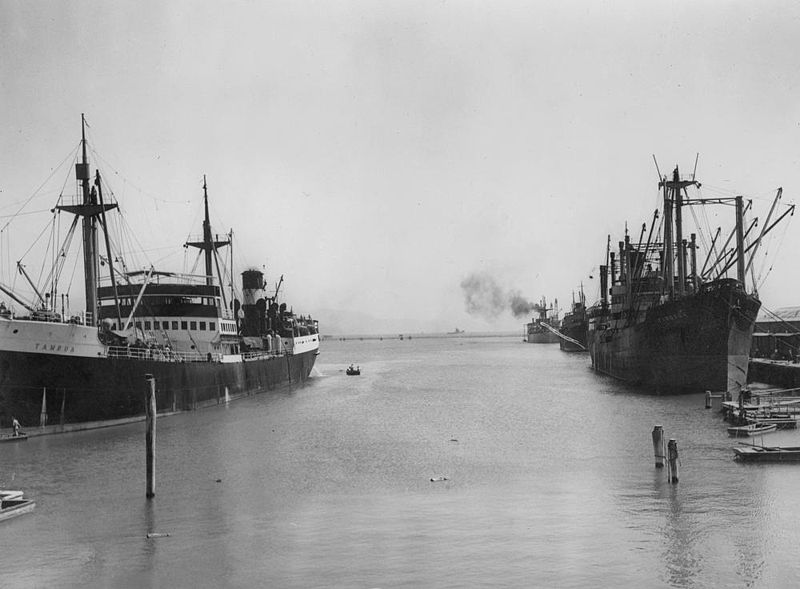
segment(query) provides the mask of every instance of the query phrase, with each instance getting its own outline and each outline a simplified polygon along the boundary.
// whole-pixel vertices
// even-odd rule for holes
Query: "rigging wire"
[[[98,162],[103,162],[104,168],[112,171],[114,175],[118,177],[125,184],[129,186],[137,192],[155,202],[159,202],[169,204],[187,204],[191,203],[191,199],[181,200],[172,200],[157,196],[140,187],[131,181],[114,167],[108,160],[103,157],[94,149],[90,148],[90,150]]]
[[[47,178],[42,183],[23,203],[15,214],[11,216],[11,220],[6,223],[1,229],[6,229],[16,216],[18,216],[21,212],[28,204],[42,189],[61,168],[67,160],[71,157],[74,159],[76,157],[77,151],[73,151],[68,154],[53,170]],[[64,184],[66,186],[66,180]]]
[[[33,242],[20,258],[21,262],[25,257],[34,247],[42,237],[46,233],[47,233],[50,228],[49,222],[34,240]]]
[[[784,223],[784,226],[780,235],[777,239],[777,246],[774,255],[769,255],[769,248],[774,241],[774,236],[770,237],[769,245],[765,246],[763,258],[760,269],[758,274],[759,286],[763,286],[767,278],[773,269],[773,265],[771,262],[767,268],[768,261],[777,257],[779,252],[784,244],[784,242],[788,229],[788,223]]]
[[[72,272],[70,276],[67,288],[67,296],[69,296],[68,293],[71,292],[79,260],[81,259],[79,255],[74,256],[74,260]]]

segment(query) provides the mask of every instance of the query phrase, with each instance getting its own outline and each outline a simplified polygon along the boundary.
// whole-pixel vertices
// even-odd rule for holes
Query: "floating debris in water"
[[[447,478],[447,477],[435,477],[430,479],[431,482],[440,482],[449,480]]]
[[[152,532],[147,534],[146,538],[147,537],[148,539],[153,538],[157,538],[168,537],[171,535],[168,533],[164,533]]]

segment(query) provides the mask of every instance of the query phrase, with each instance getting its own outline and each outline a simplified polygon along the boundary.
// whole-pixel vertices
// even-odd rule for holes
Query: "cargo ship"
[[[567,352],[584,352],[588,350],[587,343],[588,319],[585,298],[582,285],[576,301],[573,293],[573,300],[571,310],[563,316],[559,333],[559,342],[561,350]]]
[[[701,188],[696,179],[682,179],[676,166],[671,179],[660,177],[659,188],[663,193],[663,232],[654,230],[660,213],[656,211],[646,240],[647,225],[643,224],[638,243],[632,241],[627,231],[616,252],[610,251],[610,237],[606,252],[606,263],[600,267],[601,301],[588,311],[589,320],[588,341],[592,366],[597,371],[641,387],[652,393],[729,392],[736,396],[747,381],[748,361],[754,324],[761,304],[754,289],[746,290],[745,278],[767,233],[794,210],[792,205],[773,222],[772,218],[782,192],[779,188],[767,219],[759,233],[755,221],[744,227],[745,206],[743,196],[719,198],[689,198],[688,187]],[[688,240],[684,238],[683,208],[709,205],[734,205],[735,225],[724,245],[717,229],[703,258],[698,257],[700,247],[696,232]]]
[[[525,341],[528,343],[558,343],[560,338],[557,333],[560,323],[558,317],[559,316],[557,299],[548,309],[546,300],[543,296],[540,303],[533,306],[533,310],[537,313],[530,322],[525,325]]]
[[[17,268],[30,287],[27,294],[1,283],[0,290],[7,298],[0,305],[0,427],[9,427],[14,416],[28,431],[57,432],[123,423],[143,416],[146,374],[155,378],[157,407],[160,412],[189,410],[307,380],[319,351],[318,323],[308,316],[297,315],[278,297],[283,278],[270,293],[261,270],[248,269],[241,273],[241,291],[234,288],[232,255],[229,260],[222,253],[231,250],[232,234],[214,235],[209,218],[208,189],[204,177],[203,190],[204,215],[202,235],[183,244],[188,251],[196,251],[204,273],[188,274],[150,268],[130,271],[126,251],[116,245],[127,242],[110,232],[112,214],[119,214],[119,206],[111,197],[98,169],[92,178],[88,159],[84,117],[75,168],[77,193],[71,197],[61,195],[52,211],[54,228],[65,213],[70,219],[67,234],[44,259],[53,261],[41,284],[34,283],[20,261]],[[69,292],[61,287],[67,280],[58,281],[68,258],[68,246],[80,222],[85,306],[76,313],[69,309]]]

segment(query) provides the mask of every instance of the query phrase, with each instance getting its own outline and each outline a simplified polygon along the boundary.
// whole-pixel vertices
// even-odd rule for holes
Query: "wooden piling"
[[[157,411],[156,402],[156,381],[152,374],[146,374],[147,388],[145,398],[146,426],[146,498],[152,498],[155,494],[155,447],[156,425],[156,415]]]
[[[667,446],[668,464],[668,479],[670,483],[678,483],[679,477],[678,469],[679,465],[677,443],[675,439],[670,439]]]
[[[664,468],[664,447],[663,426],[659,425],[655,425],[652,433],[652,437],[655,459],[655,468]]]

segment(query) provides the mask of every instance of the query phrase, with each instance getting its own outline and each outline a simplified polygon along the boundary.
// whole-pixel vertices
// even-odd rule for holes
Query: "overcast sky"
[[[777,187],[784,187],[784,202],[795,202],[800,192],[800,53],[798,45],[800,6],[793,2],[468,2],[464,1],[42,2],[0,0],[1,99],[0,215],[12,214],[78,144],[81,113],[86,113],[93,147],[104,160],[107,181],[153,263],[179,271],[184,263],[183,239],[200,230],[203,174],[207,174],[215,231],[235,230],[235,257],[242,266],[266,266],[270,283],[285,275],[285,296],[297,312],[309,312],[338,325],[347,312],[363,313],[365,330],[349,324],[344,332],[379,330],[520,329],[525,320],[504,312],[493,318],[467,314],[461,283],[474,273],[492,277],[504,292],[516,291],[530,300],[559,298],[564,308],[582,282],[590,302],[598,297],[596,269],[604,261],[607,235],[621,240],[626,220],[635,236],[660,203],[653,154],[665,174],[677,164],[690,175],[699,152],[697,172],[705,196],[744,194],[764,216]],[[800,304],[796,255],[800,241],[800,226],[792,222],[767,248],[773,268],[759,292],[768,308]],[[33,233],[9,228],[2,239],[3,279]],[[34,199],[29,210],[52,208],[58,191]]]

